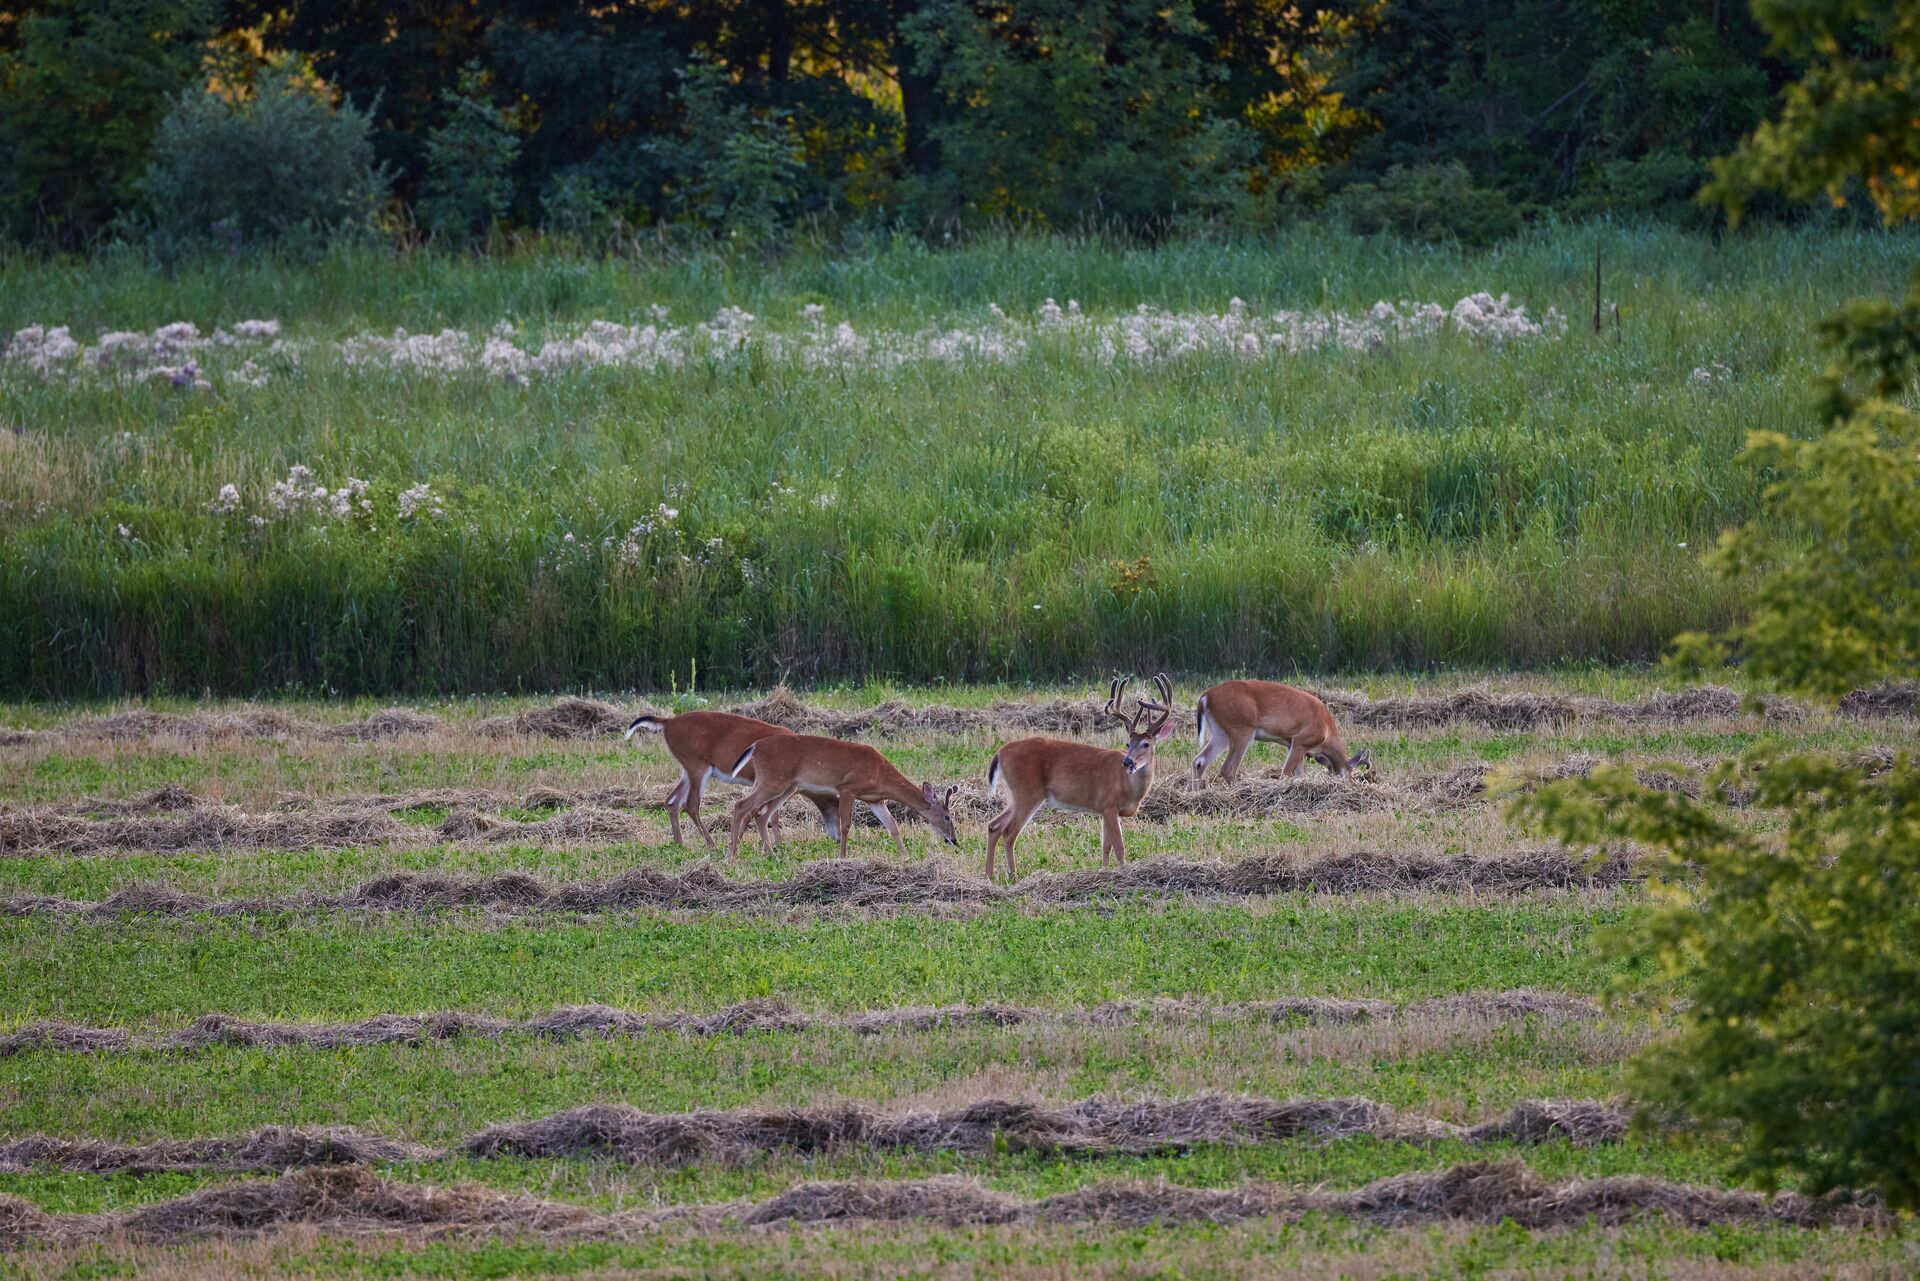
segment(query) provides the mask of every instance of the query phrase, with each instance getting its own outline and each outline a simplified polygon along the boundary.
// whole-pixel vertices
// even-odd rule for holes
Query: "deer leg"
[[[710,851],[717,852],[718,847],[713,837],[701,820],[699,812],[703,794],[703,786],[705,779],[704,774],[697,778],[689,774],[686,796],[682,808],[695,829],[701,834]]]
[[[885,801],[869,805],[879,819],[882,825],[895,841],[903,860],[908,857],[906,848],[897,823]]]
[[[1254,741],[1252,734],[1230,740],[1229,750],[1221,770],[1221,779],[1229,784],[1236,780],[1245,756]]]
[[[1017,879],[1014,857],[1014,844],[1017,837],[1026,824],[1044,803],[1044,799],[1027,807],[1024,813],[1016,811],[1011,805],[1002,818],[1009,819],[1004,829],[1005,853],[1010,884]]]
[[[1103,866],[1106,866],[1109,850],[1119,865],[1124,865],[1126,861],[1124,841],[1117,812],[1110,811],[1103,815],[1103,833],[1102,844]]]
[[[771,788],[764,789],[757,783],[745,796],[735,803],[730,811],[728,861],[732,861],[736,855],[747,825],[757,814],[761,814],[769,805],[776,805],[784,802],[786,792],[775,793]]]
[[[671,830],[671,837],[675,844],[684,844],[679,821],[680,807],[684,804],[689,784],[689,775],[683,767],[680,779],[667,798],[666,808]]]
[[[1283,767],[1283,775],[1287,777],[1297,777],[1301,774],[1306,756],[1301,739],[1295,739],[1290,744],[1289,751]]]
[[[1230,744],[1228,736],[1217,726],[1209,722],[1209,734],[1193,764],[1193,778],[1196,783],[1201,781],[1206,771]],[[1224,766],[1222,778],[1226,777]]]
[[[855,815],[856,800],[850,791],[839,795],[837,817],[839,832],[839,844],[840,856],[843,860],[848,857],[848,842]]]

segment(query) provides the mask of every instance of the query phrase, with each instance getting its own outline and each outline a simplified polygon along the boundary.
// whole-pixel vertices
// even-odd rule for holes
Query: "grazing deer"
[[[1226,751],[1220,778],[1231,783],[1237,776],[1244,756],[1253,742],[1287,743],[1290,748],[1282,772],[1289,777],[1299,777],[1307,757],[1315,758],[1335,776],[1346,776],[1361,768],[1371,769],[1370,754],[1364,750],[1350,757],[1329,709],[1321,699],[1301,689],[1270,681],[1232,680],[1209,689],[1197,701],[1196,732],[1201,748],[1194,762],[1193,778],[1198,783],[1213,760]]]
[[[1005,788],[1008,805],[989,825],[986,872],[989,881],[995,876],[995,845],[1004,837],[1009,881],[1015,880],[1014,845],[1019,833],[1041,807],[1049,803],[1069,811],[1102,815],[1102,865],[1112,857],[1125,864],[1125,847],[1119,819],[1136,815],[1153,782],[1156,743],[1171,733],[1172,687],[1164,673],[1154,678],[1161,700],[1157,702],[1136,698],[1137,710],[1131,718],[1118,711],[1127,682],[1114,680],[1105,712],[1127,726],[1128,744],[1122,752],[1088,744],[1037,737],[1006,744],[995,754],[988,771],[989,789]]]
[[[718,851],[717,843],[701,821],[699,813],[704,787],[712,781],[751,785],[755,781],[753,770],[728,772],[723,764],[739,761],[748,748],[765,737],[793,735],[789,729],[757,719],[724,712],[696,711],[668,717],[644,714],[635,718],[623,736],[630,739],[636,732],[661,733],[682,774],[666,805],[674,843],[684,845],[678,817],[683,810],[711,850]],[[818,796],[809,797],[820,811],[830,837],[838,837],[836,806]],[[770,847],[767,813],[758,816],[762,842]],[[771,812],[773,836],[778,838],[779,810]]]
[[[869,805],[905,856],[906,847],[886,802],[893,801],[922,816],[942,838],[957,848],[958,842],[949,806],[957,787],[949,787],[943,797],[929,782],[916,786],[872,746],[826,737],[788,734],[763,738],[747,747],[730,771],[735,778],[751,768],[754,788],[732,806],[728,858],[734,858],[749,820],[777,808],[796,791],[808,796],[826,815],[830,802],[838,812],[828,829],[838,837],[841,858],[846,856],[856,801]],[[763,846],[771,854],[764,825],[761,830]]]

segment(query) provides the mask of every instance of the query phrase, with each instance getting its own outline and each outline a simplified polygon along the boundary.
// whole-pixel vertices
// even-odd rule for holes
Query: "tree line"
[[[1516,0],[909,0],[404,0],[17,0],[0,13],[0,236],[69,250],[121,236],[175,248],[228,248],[371,229],[469,244],[514,228],[591,237],[616,227],[768,240],[800,227],[888,227],[941,237],[985,226],[1115,230],[1156,236],[1194,225],[1258,229],[1307,213],[1428,240],[1493,241],[1547,210],[1710,221],[1692,199],[1714,158],[1753,130],[1797,71],[1741,4],[1707,0]]]

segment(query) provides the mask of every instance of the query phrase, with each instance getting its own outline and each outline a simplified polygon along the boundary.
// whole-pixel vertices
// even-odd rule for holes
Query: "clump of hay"
[[[439,718],[407,708],[394,707],[378,710],[362,720],[329,727],[321,734],[324,738],[348,741],[362,741],[383,740],[409,735],[425,734],[433,731],[441,725]]]
[[[577,1228],[602,1218],[586,1208],[503,1194],[478,1187],[443,1188],[386,1180],[359,1166],[335,1166],[296,1171],[277,1179],[216,1187],[114,1216],[99,1216],[131,1238],[158,1241],[207,1236],[239,1236],[295,1225],[347,1231],[394,1229],[430,1233],[449,1230],[525,1233],[548,1233]]]
[[[1564,1138],[1577,1145],[1586,1146],[1619,1141],[1627,1132],[1631,1118],[1624,1110],[1593,1100],[1534,1100],[1518,1104],[1507,1116],[1468,1128],[1464,1136],[1470,1142],[1506,1140],[1519,1143],[1536,1144]]]
[[[280,1172],[300,1167],[343,1164],[372,1165],[434,1159],[443,1153],[423,1145],[364,1134],[346,1127],[308,1130],[271,1126],[237,1138],[166,1140],[137,1145],[35,1136],[0,1142],[0,1164],[86,1172],[144,1174],[201,1171],[244,1172]]]
[[[1017,1199],[986,1189],[974,1179],[949,1176],[926,1180],[890,1182],[847,1181],[802,1183],[740,1213],[738,1221],[751,1227],[783,1223],[822,1224],[850,1221],[926,1221],[954,1227],[1008,1224],[1016,1221],[1024,1207]]]
[[[1838,708],[1840,714],[1856,718],[1913,716],[1920,711],[1920,682],[1910,681],[1892,684],[1886,684],[1853,691],[1841,699]]]
[[[567,696],[546,707],[531,709],[512,716],[491,718],[481,721],[476,727],[476,733],[485,736],[513,735],[575,739],[609,736],[623,731],[632,719],[613,705],[594,699]]]

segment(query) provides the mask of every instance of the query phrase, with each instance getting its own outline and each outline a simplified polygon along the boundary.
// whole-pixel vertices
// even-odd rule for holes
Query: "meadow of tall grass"
[[[160,377],[30,361],[16,338],[0,372],[0,694],[27,697],[155,692],[440,692],[881,677],[921,680],[1030,679],[1122,666],[1196,670],[1549,665],[1650,658],[1676,630],[1728,623],[1743,594],[1698,566],[1720,528],[1755,515],[1766,478],[1734,460],[1749,429],[1811,430],[1812,324],[1850,295],[1889,292],[1915,258],[1911,237],[1783,230],[1716,241],[1668,230],[1595,226],[1544,230],[1484,253],[1439,250],[1306,230],[1267,240],[1118,247],[1091,241],[1016,239],[936,250],[900,241],[780,259],[344,256],[311,265],[217,262],[159,276],[134,259],[0,262],[0,334],[65,325],[82,345],[109,331],[277,319],[281,344],[187,351]],[[1482,290],[1573,323],[1522,336],[1390,325],[1336,342],[1180,345],[1180,325],[1232,325],[1232,315],[1365,318],[1376,302],[1453,304]],[[709,334],[673,359],[532,367],[483,355],[502,321],[517,353],[581,339],[594,320]],[[466,330],[457,369],[393,361],[392,331]],[[1172,337],[1148,353],[1101,343],[1144,303]],[[1595,245],[1607,258],[1605,332],[1588,324]],[[1046,299],[1078,303],[1085,329],[1045,325]],[[761,340],[730,345],[728,325],[749,311]]]

